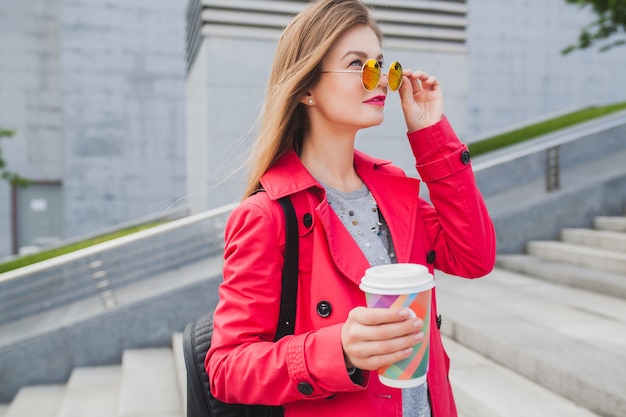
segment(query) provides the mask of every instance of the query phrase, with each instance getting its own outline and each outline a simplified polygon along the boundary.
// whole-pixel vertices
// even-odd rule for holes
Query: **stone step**
[[[459,344],[448,338],[444,337],[444,345],[451,359],[450,380],[452,386],[457,408],[466,417],[553,417],[557,416],[578,417],[599,417],[598,415],[586,409],[542,386],[535,383],[515,372],[510,370]]]
[[[94,367],[78,368],[74,369],[67,384],[62,404],[57,417],[83,417],[87,415],[90,417],[110,417],[116,415],[122,374],[121,366],[107,366],[103,367]]]
[[[607,272],[589,268],[552,261],[542,259],[535,256],[514,254],[516,255],[498,255],[496,262],[497,267],[543,279],[556,284],[571,286],[603,294],[622,298],[626,300],[626,274],[622,274]]]
[[[600,415],[611,417],[623,417],[626,406],[626,373],[620,371],[626,361],[626,300],[553,284],[501,269],[496,269],[487,276],[478,280],[468,280],[450,276],[436,271],[439,312],[443,316],[442,333],[457,342]]]
[[[562,230],[561,235],[561,240],[566,243],[574,244],[612,251],[626,253],[626,233],[613,231],[598,230],[574,228],[567,228]]]
[[[7,408],[6,417],[56,417],[61,406],[66,387],[59,385],[42,385],[40,386],[32,386],[21,388]]]
[[[181,417],[185,414],[182,410],[172,349],[166,348],[159,349],[141,349],[124,351],[122,361],[122,378],[117,416],[122,417]]]
[[[142,349],[130,350],[123,352],[123,365],[84,367],[74,369],[66,385],[32,386],[22,388],[10,404],[0,404],[0,417],[88,417],[181,417],[185,415],[186,405],[186,373],[182,348],[182,333],[177,333],[172,336],[172,349]]]
[[[614,216],[599,216],[594,219],[594,228],[601,230],[605,230],[619,232],[626,232],[626,217]]]
[[[596,269],[609,272],[622,273],[626,272],[626,253],[621,253],[566,243],[554,241],[532,241],[527,243],[527,250],[528,254],[547,260],[562,262]]]

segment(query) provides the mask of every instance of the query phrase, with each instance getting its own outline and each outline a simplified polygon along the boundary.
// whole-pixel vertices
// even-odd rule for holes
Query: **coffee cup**
[[[429,355],[431,302],[432,289],[435,285],[433,276],[425,266],[417,264],[403,263],[392,264],[375,266],[367,269],[361,280],[360,289],[365,292],[367,306],[373,308],[387,308],[404,307],[409,308],[413,316],[418,317],[423,320],[424,324],[422,330],[425,336],[423,341],[414,346],[411,356],[394,364],[378,369],[378,375],[381,382],[386,385],[397,388],[406,388],[418,386],[425,382],[428,369]]]

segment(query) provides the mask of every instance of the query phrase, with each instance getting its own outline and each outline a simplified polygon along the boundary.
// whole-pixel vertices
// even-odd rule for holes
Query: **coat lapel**
[[[352,281],[358,285],[364,272],[370,265],[368,261],[363,253],[334,211],[325,199],[318,207],[317,211],[319,218],[322,223],[331,258],[338,269]]]
[[[397,262],[409,262],[411,255],[411,250],[414,243],[418,209],[420,180],[413,178],[387,173],[376,168],[380,165],[390,164],[387,162],[360,158],[355,155],[355,165],[358,173],[372,193],[390,230],[397,257]]]

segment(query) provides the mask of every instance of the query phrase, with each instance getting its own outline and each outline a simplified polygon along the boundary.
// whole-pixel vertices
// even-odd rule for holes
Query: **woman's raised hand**
[[[404,70],[404,81],[399,90],[401,103],[407,126],[408,131],[413,131],[421,129],[437,123],[443,117],[443,96],[439,82],[436,78],[422,71],[418,71]]]
[[[374,370],[407,358],[411,355],[413,346],[422,341],[424,337],[422,330],[423,322],[418,318],[411,317],[410,312],[407,308],[396,308],[392,309],[357,307],[350,312],[342,330],[341,337],[345,361],[348,368],[354,367],[364,370]]]

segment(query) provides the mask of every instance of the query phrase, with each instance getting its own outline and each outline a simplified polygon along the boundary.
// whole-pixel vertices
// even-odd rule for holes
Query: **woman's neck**
[[[303,164],[316,179],[325,184],[341,191],[352,191],[357,190],[361,187],[363,183],[357,174],[354,168],[354,150],[355,134],[347,134],[339,135],[335,133],[311,133],[305,136],[300,154],[300,158]]]

